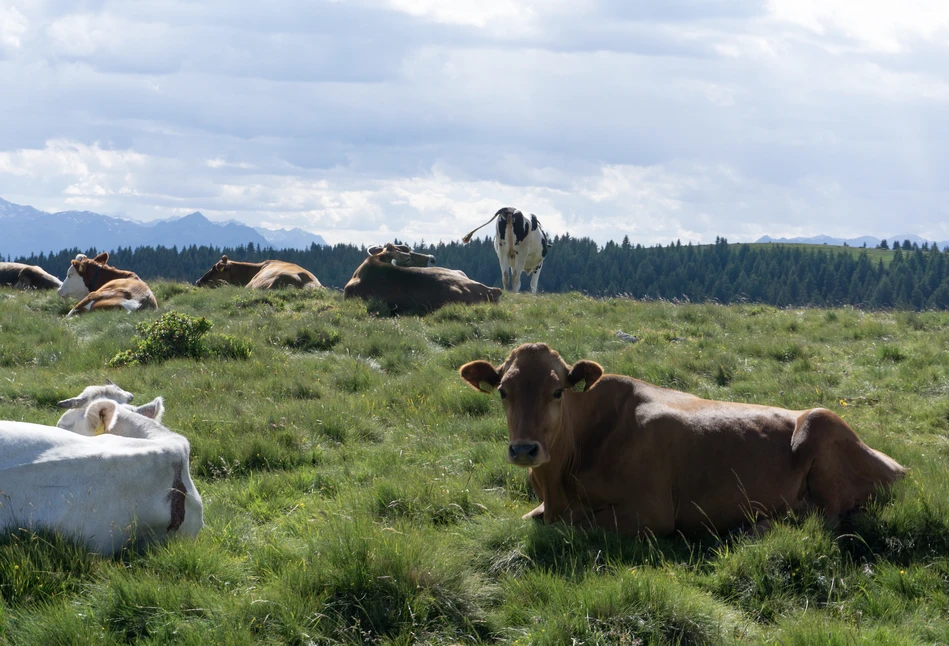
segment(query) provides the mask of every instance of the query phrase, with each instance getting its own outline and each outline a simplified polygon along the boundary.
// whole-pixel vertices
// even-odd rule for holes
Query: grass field
[[[175,541],[115,559],[99,557],[52,535],[10,534],[0,539],[0,644],[316,644],[361,643],[643,644],[647,643],[906,644],[949,642],[949,314],[777,309],[760,305],[724,306],[591,299],[577,294],[505,296],[499,306],[448,307],[426,317],[384,318],[333,291],[256,293],[234,287],[205,292],[177,282],[152,285],[162,309],[209,318],[213,334],[227,335],[252,351],[248,359],[185,359],[109,368],[110,359],[136,345],[136,323],[155,321],[158,314],[113,312],[63,319],[69,308],[55,294],[0,292],[0,419],[55,424],[61,411],[54,404],[108,378],[136,394],[137,404],[164,395],[166,425],[191,439],[191,471],[205,502],[205,528],[195,541]],[[886,498],[832,530],[815,517],[784,518],[767,534],[640,540],[520,521],[535,504],[524,472],[505,463],[506,428],[499,400],[470,390],[455,373],[462,363],[479,358],[497,361],[525,341],[546,341],[571,362],[587,357],[613,371],[706,397],[800,408],[824,405],[844,416],[867,443],[888,453],[912,471]],[[640,338],[634,345],[615,338],[618,329]]]

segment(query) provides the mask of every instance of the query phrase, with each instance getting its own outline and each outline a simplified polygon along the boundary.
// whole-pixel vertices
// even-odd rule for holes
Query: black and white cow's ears
[[[586,360],[580,360],[570,370],[567,377],[567,381],[571,387],[575,386],[581,382],[584,382],[583,392],[587,390],[603,375],[603,368],[595,362]]]
[[[486,361],[478,360],[466,364],[461,367],[459,371],[460,376],[473,388],[482,392],[489,394],[493,393],[500,384],[501,376],[496,368]]]
[[[158,397],[146,404],[135,408],[135,412],[139,414],[152,419],[160,423],[164,412],[163,399],[162,397]]]

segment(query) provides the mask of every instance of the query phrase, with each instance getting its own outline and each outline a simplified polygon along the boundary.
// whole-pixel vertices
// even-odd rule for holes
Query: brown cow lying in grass
[[[59,279],[53,276],[38,266],[7,262],[0,262],[0,286],[6,286],[24,290],[31,289],[44,290],[61,288],[62,283]]]
[[[356,297],[384,301],[392,313],[427,313],[450,303],[465,303],[498,302],[502,290],[468,279],[460,270],[432,267],[435,257],[412,252],[405,246],[388,243],[383,247],[375,247],[368,250],[370,255],[357,269],[344,289],[344,298]]]
[[[717,533],[787,511],[802,512],[818,508],[830,522],[867,502],[876,490],[902,478],[906,470],[890,457],[865,445],[839,415],[822,408],[794,411],[758,405],[712,401],[619,375],[604,375],[599,364],[583,360],[569,367],[555,351],[542,343],[518,346],[498,368],[485,361],[473,361],[460,368],[460,375],[473,387],[486,393],[497,389],[503,401],[509,432],[508,461],[530,469],[530,482],[543,503],[527,517],[607,528],[630,534]],[[585,381],[582,393],[573,387]]]
[[[322,288],[321,284],[312,273],[295,264],[279,260],[269,260],[258,262],[232,261],[224,254],[219,261],[204,275],[195,282],[195,286],[214,287],[225,284],[249,287],[255,289],[272,289],[289,286],[300,288]]]
[[[106,264],[109,258],[109,252],[103,252],[91,260],[82,253],[72,260],[64,281],[58,292],[60,296],[81,299],[66,316],[71,316],[94,310],[123,308],[130,312],[140,309],[157,309],[157,300],[147,284],[138,277],[134,272],[117,269]]]

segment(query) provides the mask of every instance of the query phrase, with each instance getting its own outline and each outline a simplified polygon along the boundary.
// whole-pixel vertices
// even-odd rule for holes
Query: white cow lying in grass
[[[160,425],[164,401],[159,397],[138,409],[109,399],[96,399],[69,420],[71,434],[62,428],[0,420],[0,530],[25,529],[48,529],[85,542],[91,550],[110,556],[130,544],[135,546],[177,535],[195,537],[203,525],[203,504],[189,473],[190,445],[186,438]]]

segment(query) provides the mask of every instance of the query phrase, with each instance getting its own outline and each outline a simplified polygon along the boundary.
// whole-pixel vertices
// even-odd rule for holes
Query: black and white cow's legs
[[[500,265],[502,277],[502,288],[506,291],[511,289],[510,282],[510,263],[507,259],[502,256],[499,260],[500,260]]]
[[[532,293],[536,294],[537,292],[540,272],[542,268],[542,264],[541,262],[531,273],[530,287]]]
[[[517,294],[520,290],[522,279],[522,275],[525,270],[526,259],[521,256],[517,256],[514,260],[512,271],[512,282],[513,280],[512,291]]]

